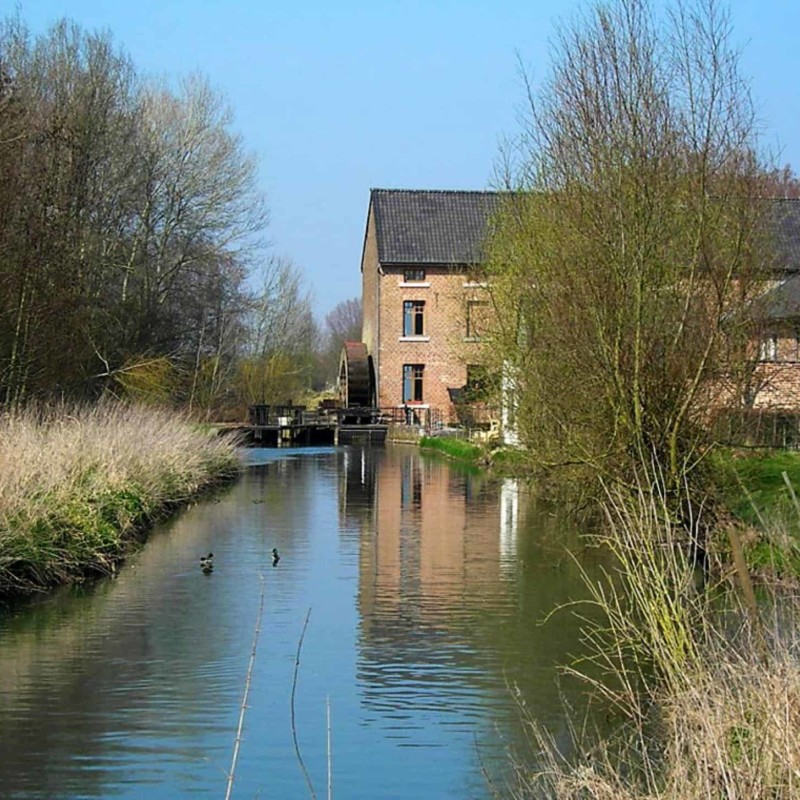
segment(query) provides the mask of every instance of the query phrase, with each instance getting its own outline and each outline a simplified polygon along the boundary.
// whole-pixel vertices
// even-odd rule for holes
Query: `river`
[[[543,620],[558,605],[585,596],[580,571],[598,569],[597,557],[552,510],[533,504],[515,481],[491,479],[409,447],[248,450],[249,467],[235,485],[185,510],[156,530],[115,576],[0,612],[0,796],[16,798],[224,798],[263,587],[263,613],[232,797],[310,798],[294,747],[290,704],[297,651],[306,614],[311,609],[297,673],[294,733],[318,798],[327,797],[328,733],[333,798],[449,798],[485,800],[512,778],[508,749],[526,752],[518,699],[568,747],[563,700],[581,706],[582,686],[559,677],[558,667],[581,653],[579,622],[568,610]],[[214,573],[202,574],[198,557],[214,552]],[[274,546],[282,557],[274,568],[269,554]]]

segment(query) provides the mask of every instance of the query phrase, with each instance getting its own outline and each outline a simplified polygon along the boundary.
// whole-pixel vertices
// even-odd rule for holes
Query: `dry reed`
[[[238,471],[238,462],[234,446],[171,412],[122,404],[102,403],[92,407],[33,408],[0,416],[0,594],[24,593],[75,580],[87,574],[111,571],[143,529],[169,508],[187,501],[215,482]]]
[[[673,524],[667,500],[651,483],[633,496],[610,495],[608,506],[609,530],[600,538],[616,555],[617,570],[601,582],[588,582],[594,604],[604,611],[602,623],[586,622],[585,630],[593,660],[601,665],[603,678],[590,679],[578,664],[566,670],[585,679],[622,721],[612,736],[574,732],[570,754],[563,753],[552,738],[534,719],[527,719],[538,763],[534,769],[518,762],[515,797],[578,800],[773,800],[800,796],[800,600],[790,589],[771,587],[760,599],[756,619],[750,606],[728,576],[701,592],[695,587],[696,568],[687,548],[684,527]]]

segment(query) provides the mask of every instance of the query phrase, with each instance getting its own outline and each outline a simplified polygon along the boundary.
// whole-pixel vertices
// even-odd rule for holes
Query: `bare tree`
[[[363,315],[361,298],[357,297],[341,301],[326,315],[325,322],[327,330],[331,336],[339,340],[339,344],[344,341],[361,341]]]
[[[315,343],[318,335],[311,308],[310,295],[304,287],[302,277],[296,266],[287,259],[276,257],[266,261],[261,273],[262,287],[252,300],[248,326],[250,333],[246,354],[240,365],[240,390],[246,403],[274,403],[297,397],[309,387],[313,368]]]
[[[32,38],[18,19],[11,19],[0,32],[0,247],[0,397],[13,403],[33,394],[89,394],[131,368],[167,358],[180,378],[174,384],[173,399],[195,404],[206,391],[219,395],[221,375],[242,345],[247,272],[263,250],[261,234],[267,221],[265,203],[256,186],[255,162],[231,128],[232,116],[223,99],[200,77],[191,77],[173,91],[163,84],[140,80],[126,55],[104,34],[91,34],[63,20],[42,36]]]
[[[707,410],[717,402],[723,372],[730,382],[746,359],[749,329],[737,312],[756,290],[764,261],[761,191],[764,167],[759,154],[753,105],[730,42],[731,22],[716,0],[676,3],[663,19],[656,18],[648,0],[614,0],[592,5],[587,13],[557,33],[550,75],[537,92],[529,82],[529,114],[506,185],[513,191],[497,221],[489,269],[498,324],[494,332],[496,368],[516,377],[520,431],[533,461],[541,468],[565,470],[608,480],[631,480],[636,463],[658,461],[674,490],[700,461],[706,440]]]
[[[361,341],[363,318],[361,298],[352,298],[339,302],[325,317],[325,341],[320,349],[319,362],[319,384],[324,385],[330,385],[336,380],[340,357],[344,341]]]

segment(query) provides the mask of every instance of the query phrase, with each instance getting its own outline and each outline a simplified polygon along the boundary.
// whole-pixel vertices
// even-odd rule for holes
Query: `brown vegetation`
[[[109,573],[147,525],[166,510],[184,502],[239,469],[234,445],[169,413],[155,409],[103,403],[95,408],[57,409],[7,413],[0,418],[0,594],[28,592],[77,579],[89,573]]]

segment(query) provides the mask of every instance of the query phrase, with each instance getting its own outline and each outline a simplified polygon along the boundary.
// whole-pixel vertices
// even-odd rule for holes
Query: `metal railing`
[[[719,443],[737,447],[789,449],[800,449],[800,413],[788,411],[772,410],[737,409],[718,413],[713,420],[711,427],[712,438]]]
[[[414,406],[386,407],[382,408],[370,407],[324,408],[308,411],[305,406],[256,404],[249,407],[249,424],[258,427],[283,426],[312,426],[355,425],[398,425],[419,428],[428,433],[443,429],[446,418],[441,409]]]

